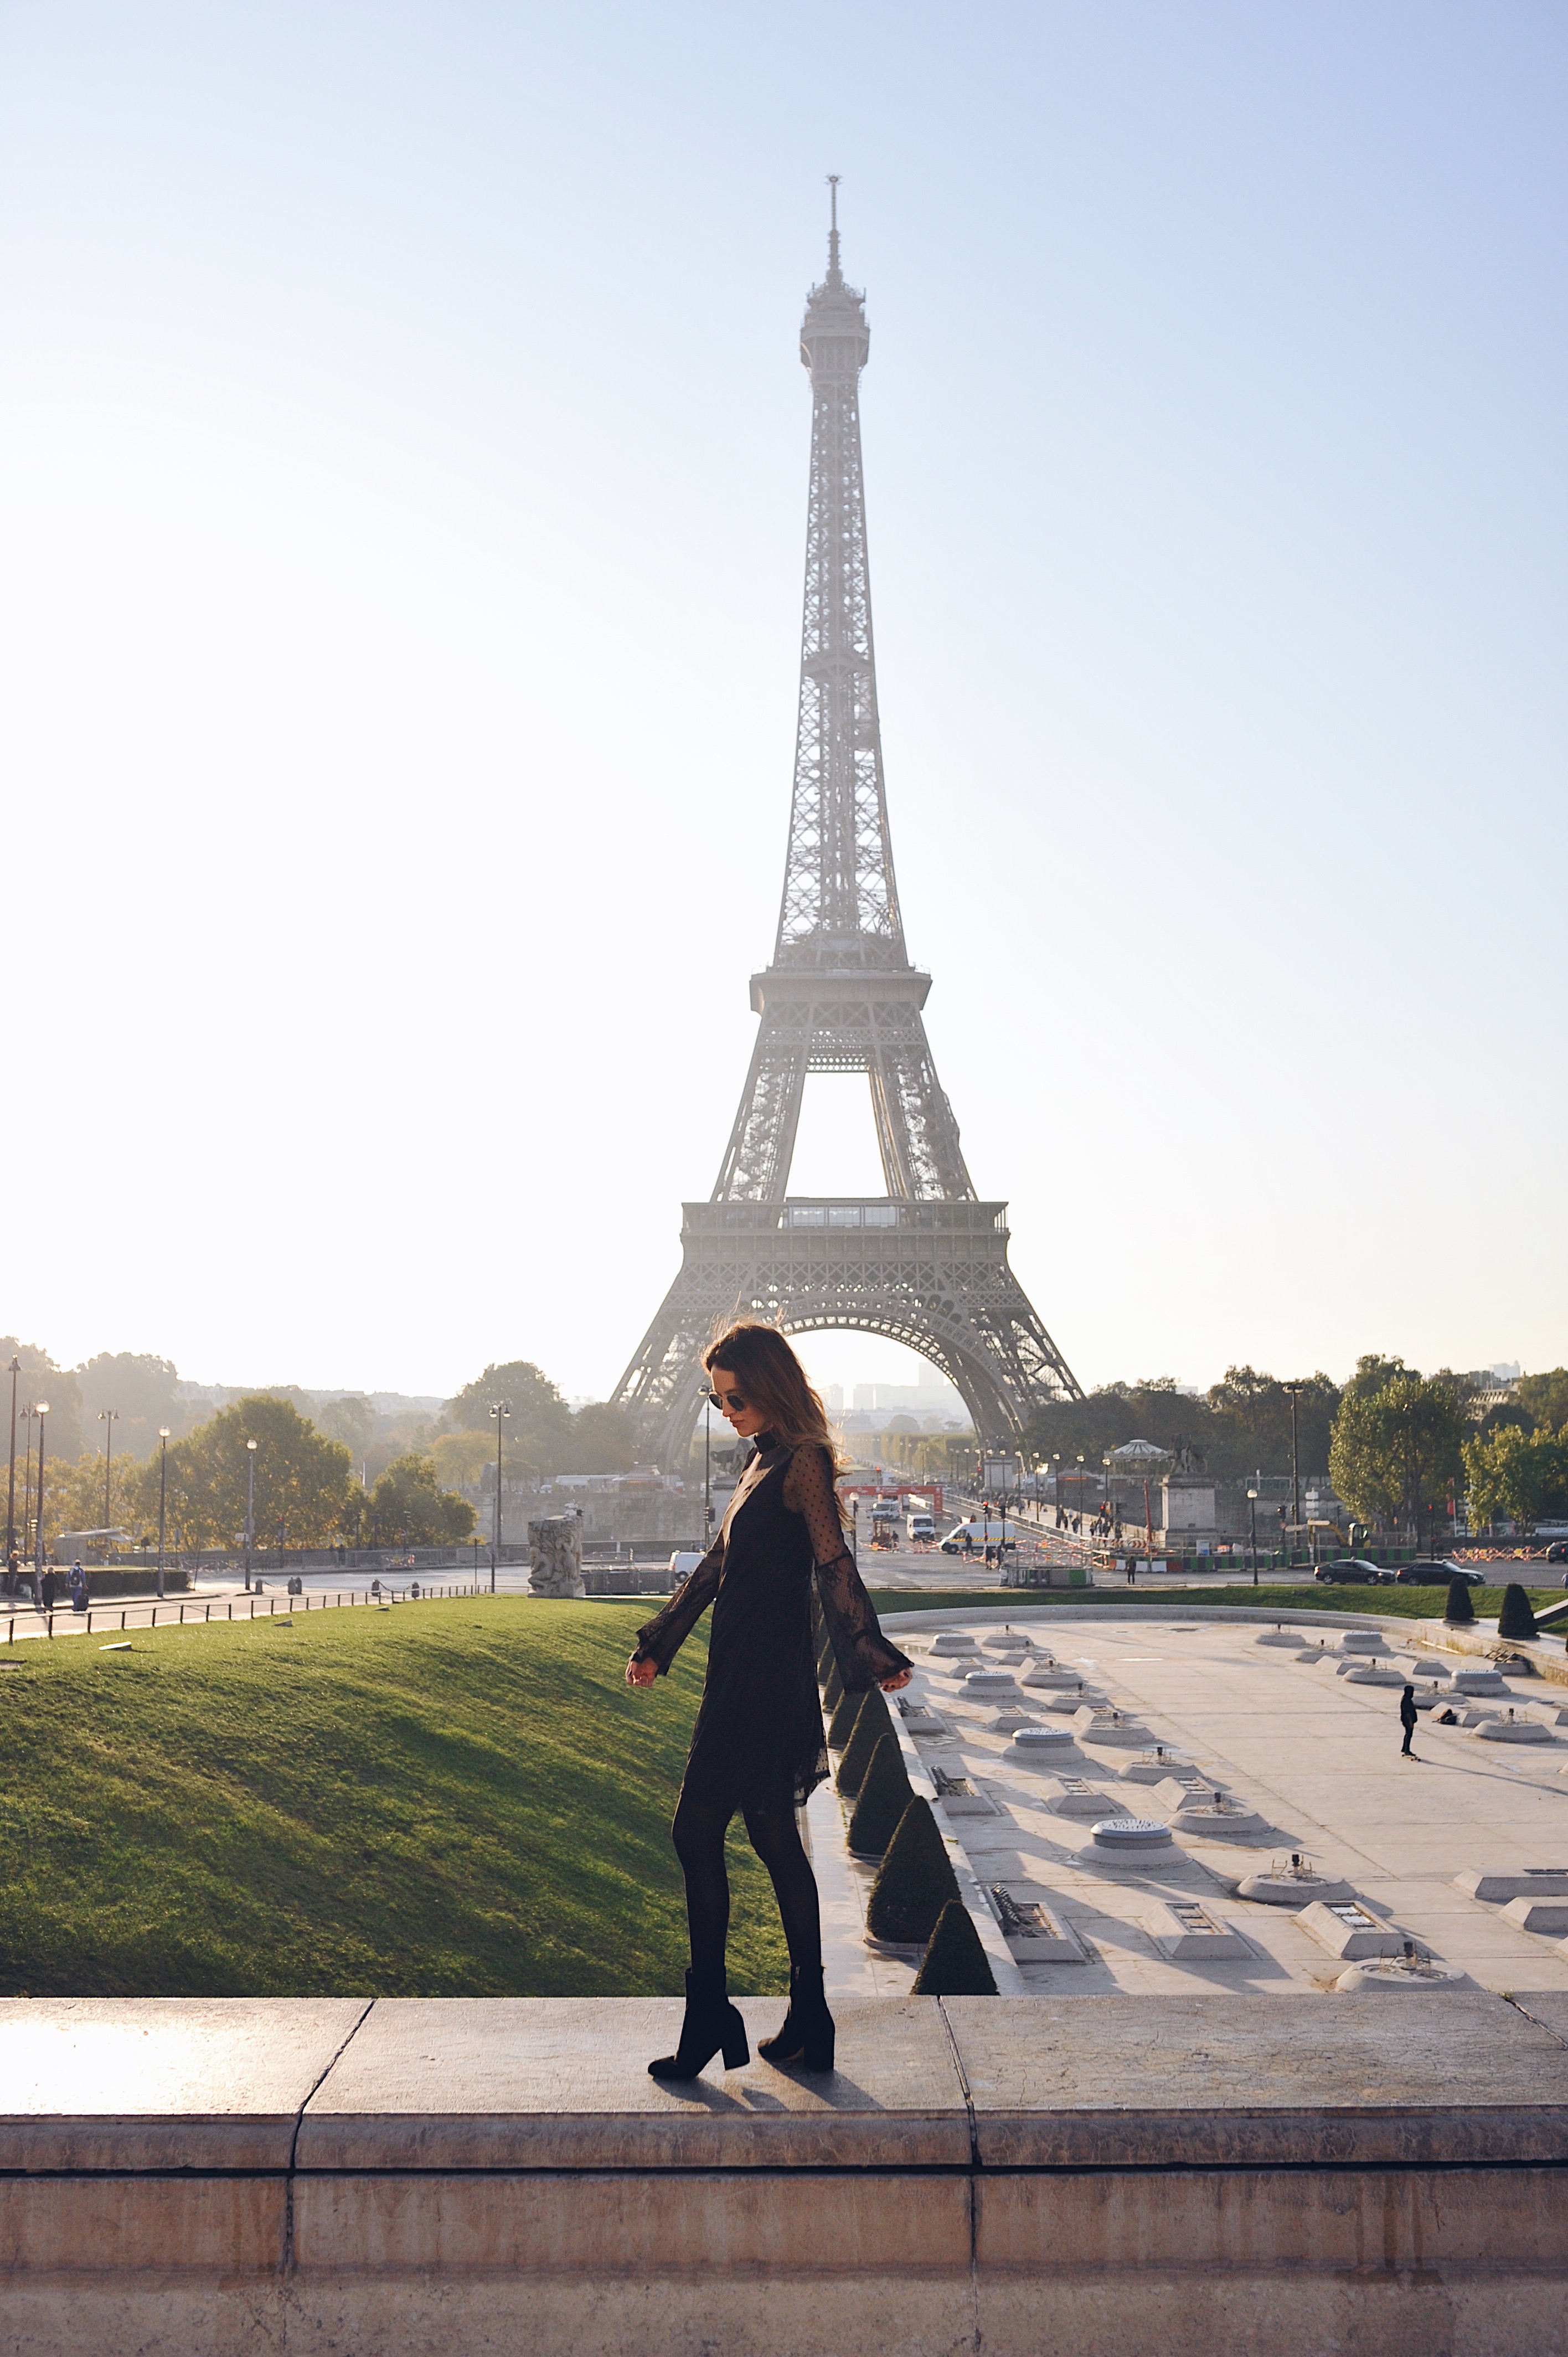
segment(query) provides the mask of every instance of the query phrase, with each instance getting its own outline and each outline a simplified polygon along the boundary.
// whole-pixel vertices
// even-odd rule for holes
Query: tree
[[[1240,1481],[1256,1469],[1283,1474],[1292,1468],[1291,1399],[1280,1379],[1243,1364],[1228,1368],[1224,1380],[1201,1397],[1182,1390],[1170,1376],[1103,1385],[1080,1402],[1054,1403],[1036,1411],[1026,1434],[1026,1453],[1037,1457],[1060,1456],[1069,1473],[1081,1451],[1087,1473],[1098,1479],[1103,1455],[1136,1437],[1174,1453],[1183,1447],[1195,1450],[1217,1480]],[[1326,1469],[1331,1423],[1341,1395],[1332,1379],[1319,1370],[1305,1383],[1296,1403],[1300,1464],[1303,1473]]]
[[[368,1518],[372,1544],[406,1546],[450,1544],[469,1537],[475,1524],[474,1508],[467,1501],[441,1488],[435,1465],[429,1458],[412,1453],[396,1460],[378,1480],[370,1500]]]
[[[1520,1376],[1515,1387],[1515,1397],[1536,1427],[1560,1433],[1568,1424],[1568,1369],[1560,1367],[1544,1373]]]
[[[1455,1626],[1473,1625],[1476,1616],[1468,1580],[1455,1578],[1450,1581],[1444,1617],[1445,1623]]]
[[[551,1472],[614,1474],[629,1471],[635,1461],[633,1426],[628,1410],[612,1403],[585,1405],[572,1416],[571,1428],[563,1451],[546,1469]]]
[[[1526,1530],[1542,1514],[1560,1509],[1568,1498],[1568,1435],[1559,1436],[1547,1429],[1527,1432],[1517,1426],[1502,1426],[1466,1443],[1463,1451],[1472,1530],[1505,1517]]]
[[[1341,1401],[1333,1426],[1328,1466],[1336,1490],[1358,1519],[1382,1526],[1417,1525],[1423,1510],[1445,1501],[1447,1484],[1463,1473],[1463,1446],[1469,1426],[1454,1384],[1435,1378],[1426,1380],[1393,1362],[1380,1362],[1380,1380],[1364,1390],[1354,1378]]]
[[[232,1546],[244,1528],[250,1439],[255,1437],[255,1529],[258,1544],[274,1544],[281,1523],[290,1544],[320,1545],[340,1537],[357,1491],[349,1450],[323,1435],[286,1400],[259,1395],[241,1400],[167,1448],[167,1510],[170,1522],[179,1526],[188,1545]],[[139,1494],[144,1526],[156,1528],[160,1463],[155,1455],[141,1470]]]
[[[1527,1592],[1520,1583],[1509,1583],[1505,1587],[1498,1625],[1498,1638],[1533,1640],[1540,1632]]]
[[[1207,1395],[1212,1433],[1208,1457],[1208,1469],[1221,1480],[1238,1480],[1259,1469],[1283,1473],[1292,1467],[1292,1396],[1281,1380],[1246,1365],[1228,1367],[1223,1382],[1211,1387]],[[1327,1469],[1333,1420],[1342,1397],[1339,1389],[1322,1370],[1305,1380],[1296,1399],[1296,1456],[1302,1472]]]
[[[538,1475],[565,1469],[559,1460],[570,1448],[573,1422],[572,1412],[554,1383],[532,1361],[513,1361],[491,1365],[447,1403],[445,1414],[448,1426],[459,1431],[484,1430],[495,1435],[489,1410],[493,1404],[505,1399],[512,1408],[506,1432],[506,1459],[509,1467]]]
[[[363,1395],[348,1395],[319,1403],[315,1418],[319,1429],[349,1448],[353,1458],[361,1459],[375,1439],[375,1413],[372,1402]]]
[[[110,1508],[105,1523],[105,1462],[103,1455],[89,1449],[67,1463],[50,1458],[46,1465],[46,1529],[51,1539],[59,1532],[125,1527],[134,1534],[139,1526],[143,1468],[134,1458],[121,1456],[117,1445],[110,1467]]]
[[[949,1900],[936,1924],[912,1986],[912,1994],[943,1996],[996,1995],[997,1990],[992,1967],[972,1918],[960,1899]]]
[[[850,1849],[857,1855],[882,1857],[892,1838],[913,1795],[909,1779],[897,1736],[889,1730],[878,1738],[860,1785],[851,1817],[847,1837]]]
[[[101,1411],[114,1410],[113,1455],[145,1459],[157,1448],[159,1427],[166,1426],[177,1436],[189,1429],[189,1408],[177,1398],[177,1371],[173,1362],[153,1355],[126,1352],[103,1352],[89,1360],[78,1370],[88,1447],[103,1437],[98,1420]]]
[[[79,1457],[86,1445],[83,1434],[81,1391],[76,1374],[58,1366],[48,1351],[36,1345],[21,1343],[16,1337],[0,1338],[0,1368],[7,1367],[13,1355],[20,1360],[21,1372],[18,1383],[18,1413],[28,1405],[47,1401],[46,1475],[48,1458],[58,1458],[62,1463]],[[24,1446],[22,1432],[17,1433],[18,1458]],[[6,1413],[9,1409],[9,1386],[5,1390]],[[36,1443],[37,1426],[32,1427],[32,1435]]]
[[[442,1487],[458,1491],[479,1488],[488,1473],[493,1473],[496,1454],[494,1427],[491,1424],[485,1431],[465,1431],[437,1435],[425,1452],[435,1464]]]

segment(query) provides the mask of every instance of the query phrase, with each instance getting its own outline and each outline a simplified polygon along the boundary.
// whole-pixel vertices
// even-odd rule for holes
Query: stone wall
[[[675,2088],[649,2079],[645,2060],[673,2043],[679,2004],[657,2000],[9,2000],[0,2004],[0,2165],[5,2171],[5,2350],[14,2357],[154,2351],[161,2357],[242,2357],[282,2346],[299,2357],[446,2357],[454,2350],[527,2351],[530,2357],[1251,2357],[1272,2349],[1379,2351],[1380,2357],[1547,2357],[1568,2347],[1568,1997],[1413,1996],[913,1998],[843,2008],[837,2074],[816,2079],[761,2064]],[[780,2016],[776,1998],[746,2000],[753,2044]]]

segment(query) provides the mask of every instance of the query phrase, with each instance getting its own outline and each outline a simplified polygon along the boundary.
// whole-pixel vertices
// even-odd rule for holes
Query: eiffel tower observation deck
[[[921,1017],[932,978],[911,963],[906,946],[888,828],[875,666],[858,401],[870,341],[862,294],[843,282],[833,180],[827,275],[809,295],[800,344],[812,386],[812,435],[797,747],[783,895],[771,963],[751,978],[751,1004],[760,1021],[749,1072],[711,1200],[683,1205],[682,1269],[613,1395],[636,1415],[643,1446],[668,1468],[684,1460],[701,1395],[700,1351],[717,1327],[740,1315],[775,1321],[787,1331],[854,1329],[893,1339],[929,1358],[958,1388],[984,1442],[1015,1442],[1037,1404],[1083,1394],[1009,1266],[1006,1204],[976,1198],[950,1103],[939,1082]],[[865,1073],[887,1192],[877,1198],[800,1199],[787,1191],[805,1082],[810,1072]]]

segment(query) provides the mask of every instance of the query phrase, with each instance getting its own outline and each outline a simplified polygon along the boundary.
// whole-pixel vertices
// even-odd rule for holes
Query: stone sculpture
[[[532,1595],[557,1598],[582,1598],[585,1593],[581,1564],[582,1523],[577,1514],[563,1514],[530,1521],[527,1527],[530,1562],[530,1583]]]

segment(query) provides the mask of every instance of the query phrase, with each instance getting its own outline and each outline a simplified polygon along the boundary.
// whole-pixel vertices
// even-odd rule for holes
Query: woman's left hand
[[[912,1676],[912,1671],[907,1668],[880,1682],[882,1692],[892,1693],[900,1690],[909,1684]]]

